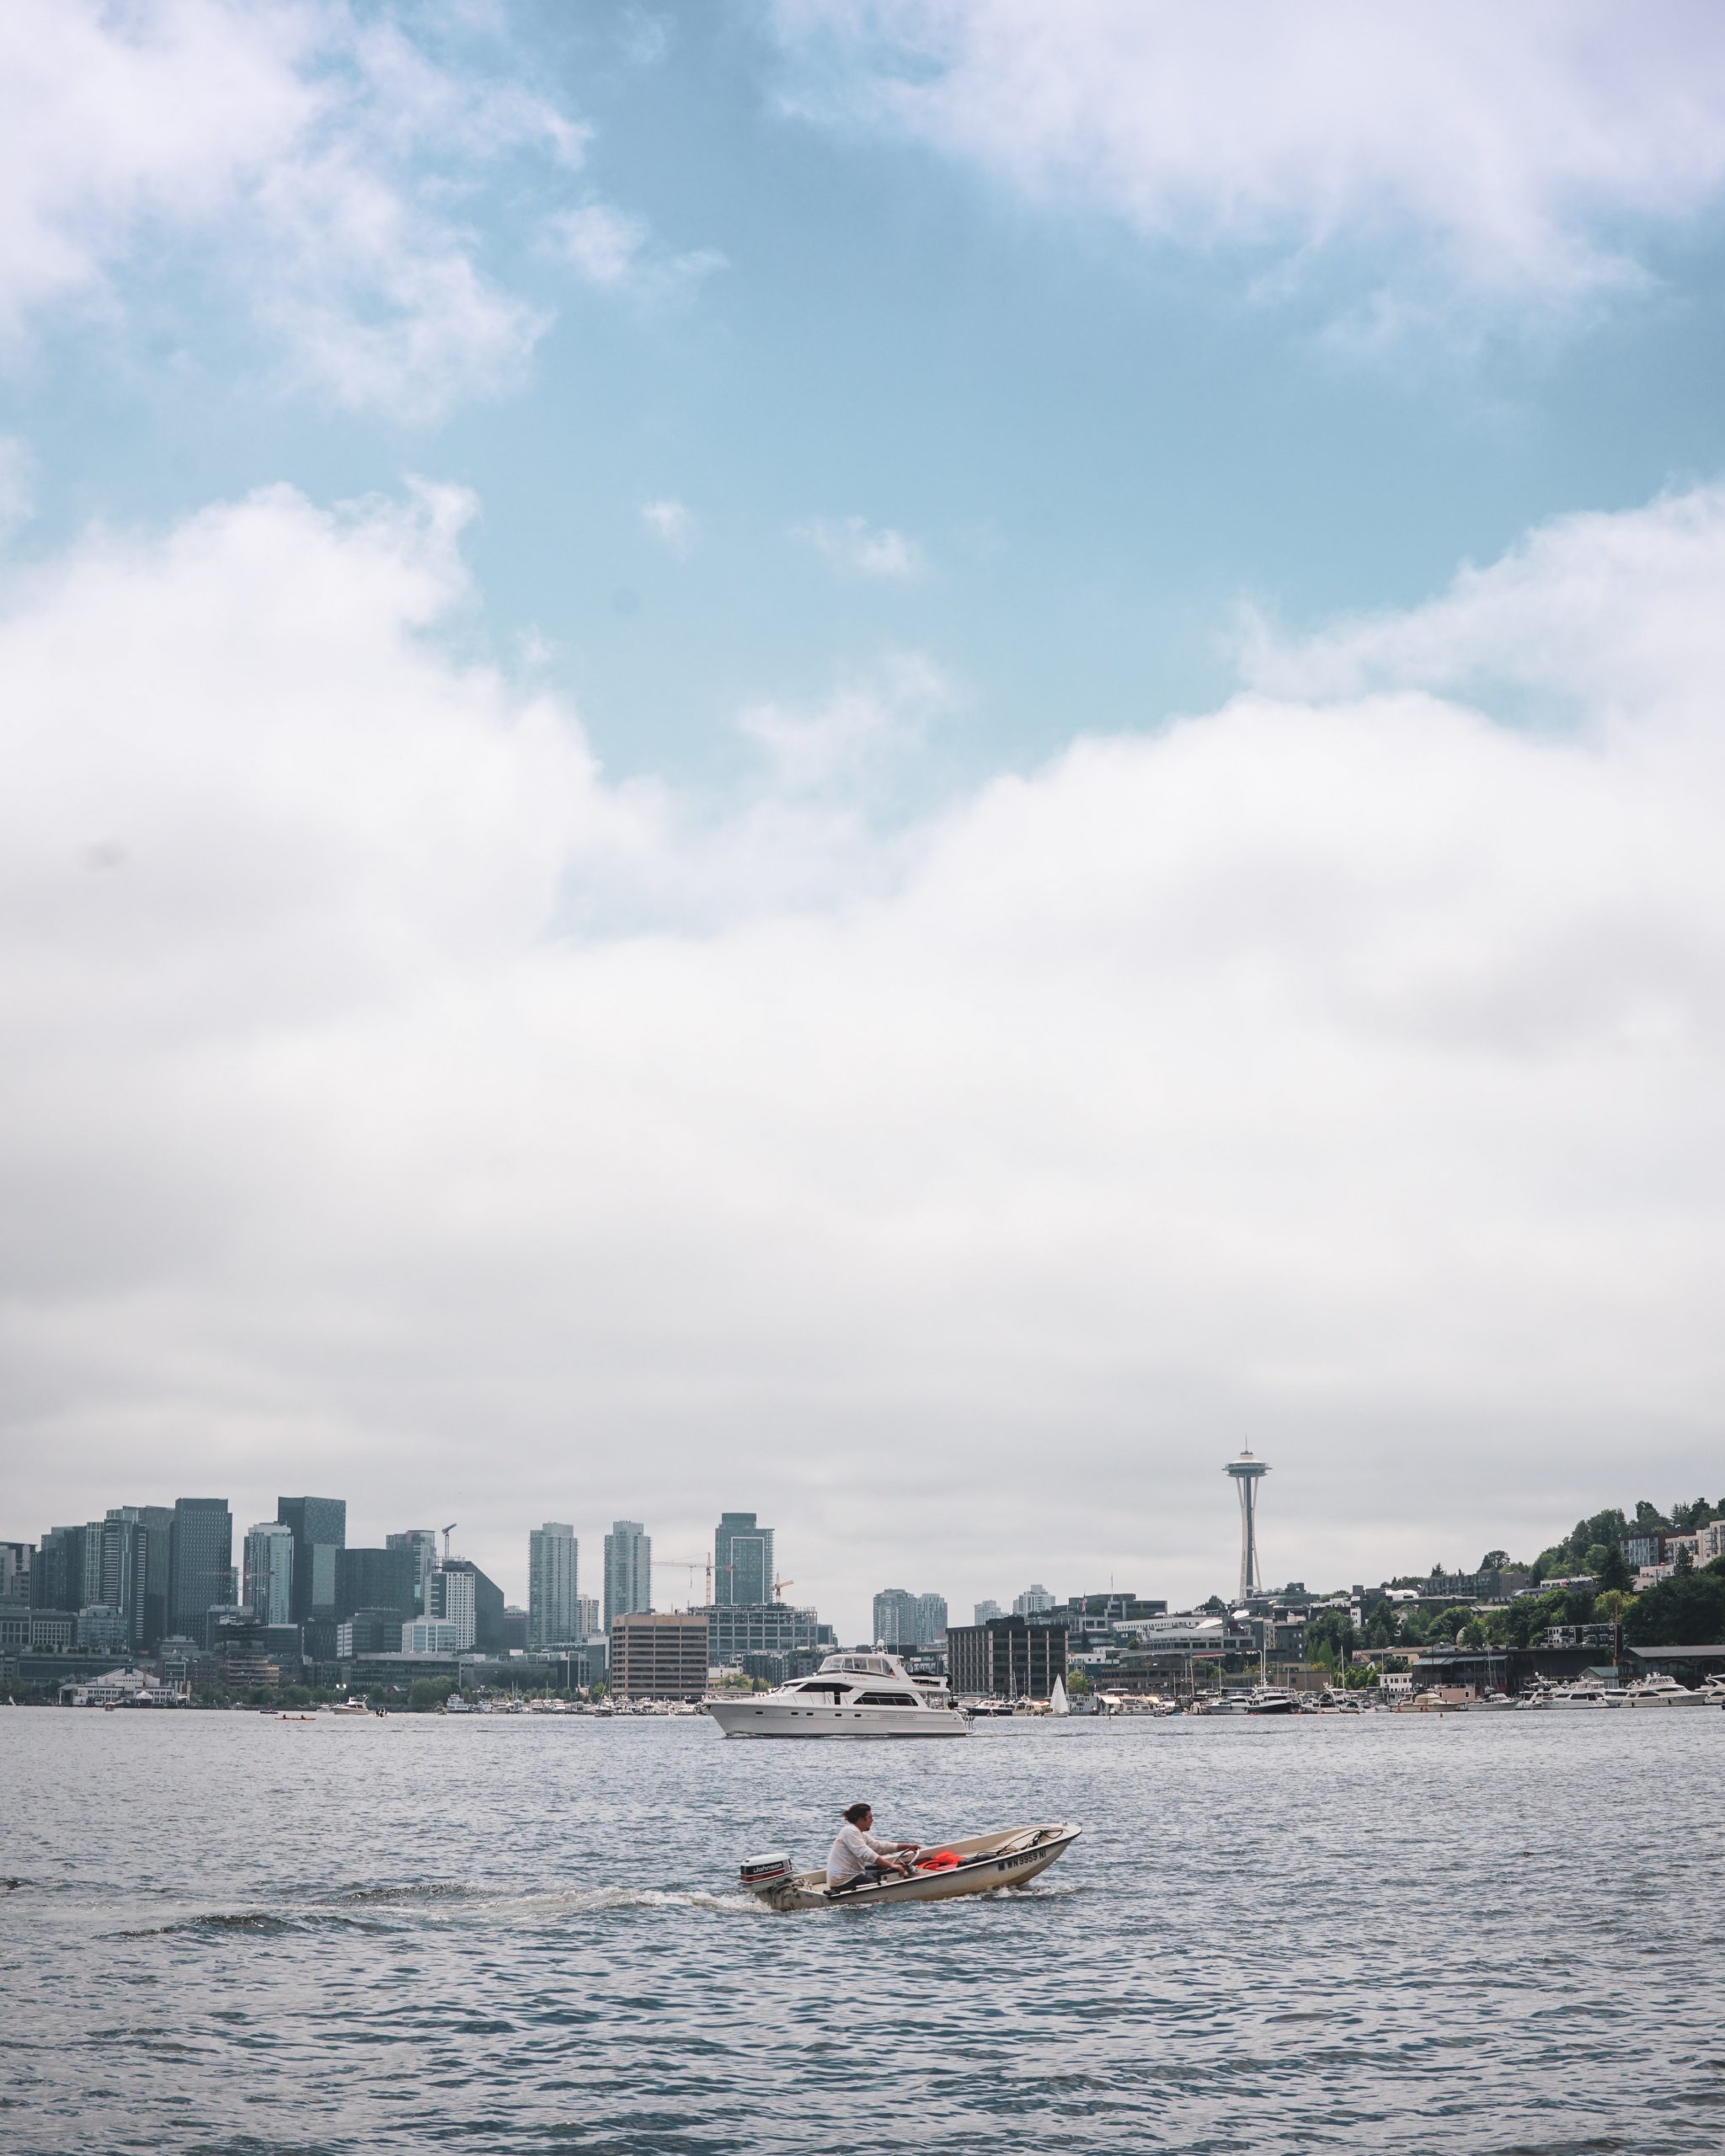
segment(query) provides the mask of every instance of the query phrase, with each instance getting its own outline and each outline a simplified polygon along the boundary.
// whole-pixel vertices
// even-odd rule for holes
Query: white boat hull
[[[825,1701],[795,1705],[746,1695],[736,1700],[708,1700],[705,1707],[727,1737],[820,1739],[862,1738],[930,1738],[969,1736],[969,1718],[956,1710],[916,1705],[909,1707],[834,1705]]]
[[[781,1910],[800,1910],[937,1900],[1027,1885],[1056,1861],[1077,1838],[1082,1828],[1070,1822],[1049,1822],[1031,1827],[1011,1828],[942,1844],[962,1860],[957,1868],[911,1875],[834,1892],[827,1888],[824,1871],[804,1872],[761,1894],[762,1898]]]

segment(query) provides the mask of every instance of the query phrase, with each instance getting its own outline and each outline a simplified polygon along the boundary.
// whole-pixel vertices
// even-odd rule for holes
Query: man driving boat
[[[911,1868],[903,1854],[915,1854],[921,1844],[912,1842],[893,1843],[874,1836],[873,1809],[866,1801],[852,1804],[843,1814],[843,1822],[828,1854],[825,1875],[829,1892],[878,1881],[885,1875],[904,1876]]]

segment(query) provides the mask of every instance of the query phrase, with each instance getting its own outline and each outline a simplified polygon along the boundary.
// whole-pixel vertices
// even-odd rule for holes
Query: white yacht
[[[1702,1690],[1690,1690],[1667,1673],[1661,1672],[1635,1679],[1624,1689],[1623,1705],[1632,1708],[1701,1706],[1711,1704]]]
[[[728,1737],[930,1737],[969,1736],[969,1719],[953,1705],[942,1680],[911,1675],[897,1655],[877,1652],[828,1654],[816,1675],[792,1680],[772,1692],[707,1700],[705,1708]]]
[[[1555,1709],[1573,1710],[1616,1709],[1626,1705],[1626,1693],[1621,1688],[1579,1681],[1557,1689],[1552,1694],[1551,1704]]]

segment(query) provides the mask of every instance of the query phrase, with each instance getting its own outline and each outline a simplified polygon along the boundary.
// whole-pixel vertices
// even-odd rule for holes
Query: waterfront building
[[[611,1689],[624,1703],[641,1699],[700,1700],[705,1694],[709,1662],[709,1630],[705,1614],[655,1614],[646,1612],[619,1612],[611,1628],[609,1665]]]
[[[621,1615],[651,1610],[651,1541],[640,1522],[618,1519],[604,1540],[604,1625],[608,1633]]]
[[[336,1596],[334,1614],[339,1624],[360,1609],[393,1609],[398,1624],[417,1614],[417,1556],[411,1549],[385,1547],[339,1548],[336,1553]]]
[[[1064,1681],[1068,1671],[1067,1633],[1064,1626],[1032,1624],[1022,1614],[990,1620],[980,1625],[949,1627],[947,1633],[948,1681],[954,1697],[1049,1698],[1056,1676]]]
[[[1040,1583],[1033,1583],[1028,1588],[1014,1598],[1012,1613],[1015,1617],[1026,1618],[1048,1612],[1055,1607],[1055,1597]]]
[[[345,1500],[302,1496],[278,1498],[277,1521],[288,1526],[295,1540],[291,1621],[334,1620],[337,1603],[336,1552],[345,1545]]]
[[[900,1588],[890,1588],[876,1594],[873,1603],[873,1642],[894,1649],[914,1649],[937,1646],[946,1633],[948,1613],[945,1598],[933,1593],[916,1594]]]
[[[530,1649],[571,1641],[579,1637],[577,1613],[579,1545],[571,1524],[547,1521],[541,1528],[530,1531],[527,1646]]]
[[[291,1623],[294,1541],[291,1529],[279,1522],[258,1523],[248,1530],[243,1546],[243,1600],[263,1625],[281,1625]]]
[[[997,1600],[986,1599],[973,1604],[973,1621],[975,1625],[980,1625],[1000,1617],[1005,1614]]]
[[[402,1653],[417,1656],[454,1656],[472,1646],[471,1636],[464,1642],[460,1636],[461,1627],[454,1621],[437,1617],[417,1618],[402,1625],[399,1636]]]
[[[436,1533],[429,1528],[387,1534],[385,1547],[392,1550],[404,1550],[412,1552],[415,1580],[414,1613],[424,1614],[429,1605],[430,1574],[437,1568]]]
[[[718,1606],[765,1604],[773,1598],[774,1563],[774,1530],[759,1527],[756,1513],[726,1513],[722,1515],[714,1538],[714,1602]]]
[[[209,1614],[212,1607],[230,1604],[234,1590],[232,1558],[232,1519],[227,1501],[220,1498],[179,1498],[175,1501],[170,1529],[170,1569],[168,1619],[172,1630],[207,1646],[211,1645]]]
[[[708,1628],[708,1650],[713,1667],[746,1667],[745,1657],[761,1654],[787,1655],[799,1650],[831,1650],[838,1643],[832,1626],[821,1624],[814,1609],[771,1601],[750,1604],[715,1604],[687,1614],[704,1620]]]
[[[528,1611],[517,1606],[506,1604],[502,1617],[504,1650],[510,1654],[528,1652],[530,1621]]]
[[[35,1615],[27,1599],[17,1595],[0,1597],[0,1655],[10,1655],[29,1652],[32,1646]]]
[[[1242,1541],[1239,1596],[1242,1601],[1262,1588],[1256,1529],[1256,1508],[1258,1484],[1268,1470],[1266,1465],[1255,1458],[1247,1446],[1237,1459],[1226,1465],[1225,1470],[1236,1482],[1242,1510]]]

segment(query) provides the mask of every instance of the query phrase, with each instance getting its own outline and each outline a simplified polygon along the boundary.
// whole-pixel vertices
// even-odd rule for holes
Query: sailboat
[[[1057,1674],[1055,1678],[1050,1695],[1049,1711],[1054,1716],[1061,1717],[1070,1716],[1071,1709],[1063,1679]]]

